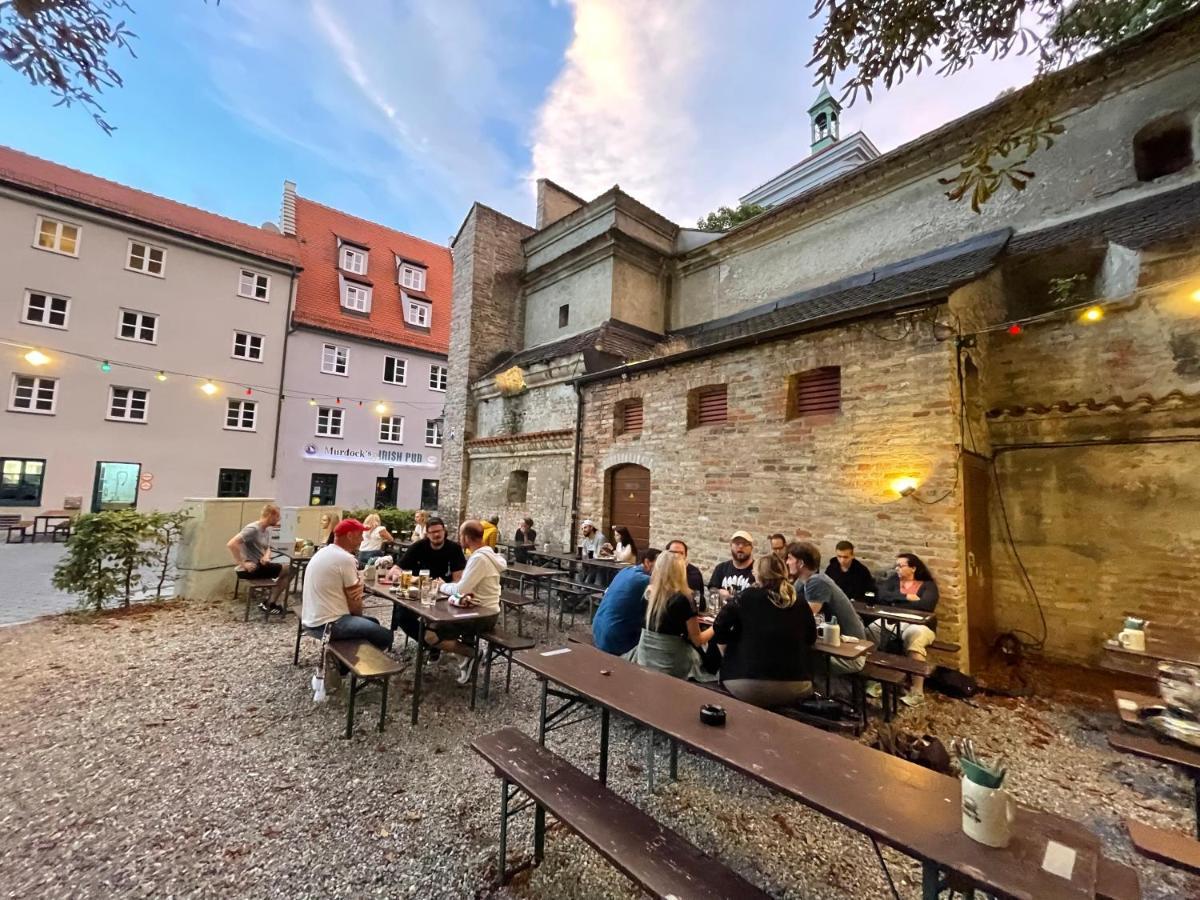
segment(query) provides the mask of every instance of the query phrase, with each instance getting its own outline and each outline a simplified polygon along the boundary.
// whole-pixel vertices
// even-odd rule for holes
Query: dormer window
[[[340,246],[339,265],[343,271],[359,275],[366,275],[368,266],[368,251],[364,248],[353,246],[342,242]]]
[[[421,292],[425,290],[426,271],[424,267],[398,259],[397,263],[398,269],[398,282],[403,288],[414,291]]]
[[[342,276],[338,276],[341,283],[341,306],[347,310],[360,313],[369,313],[371,309],[372,290],[370,286],[352,281]]]
[[[431,321],[431,304],[405,297],[405,321],[409,324],[419,327],[426,328],[430,327]]]

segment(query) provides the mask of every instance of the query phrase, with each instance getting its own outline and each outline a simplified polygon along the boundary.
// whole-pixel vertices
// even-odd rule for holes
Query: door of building
[[[137,504],[141,474],[141,463],[101,461],[96,464],[91,510],[95,512],[124,509],[135,509]]]
[[[649,546],[650,524],[650,492],[651,484],[650,471],[642,466],[627,464],[610,470],[608,490],[609,504],[605,523],[611,532],[604,536],[610,540],[612,526],[627,526],[639,550]]]
[[[427,511],[433,511],[438,508],[439,492],[439,481],[434,479],[422,479],[420,508]]]
[[[966,556],[966,586],[969,664],[976,670],[982,667],[996,638],[996,628],[993,604],[989,501],[991,489],[991,469],[989,459],[969,452],[962,456],[964,488],[964,521]]]
[[[396,504],[397,492],[397,480],[394,474],[394,469],[388,469],[387,474],[376,479],[374,509],[394,508]]]

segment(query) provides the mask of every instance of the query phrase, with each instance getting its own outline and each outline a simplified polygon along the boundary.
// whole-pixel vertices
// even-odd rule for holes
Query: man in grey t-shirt
[[[276,563],[271,560],[270,529],[279,525],[281,518],[279,507],[273,504],[267,504],[262,509],[259,519],[249,523],[226,544],[236,562],[236,574],[239,579],[276,579],[269,601],[261,606],[265,611],[283,612],[283,606],[279,602],[288,588],[290,579],[290,568],[287,563]]]
[[[846,595],[830,577],[820,572],[820,553],[816,546],[807,542],[794,542],[787,547],[786,564],[796,589],[814,609],[814,613],[821,613],[828,620],[835,616],[843,635],[861,639],[867,636],[865,626]],[[867,662],[867,653],[855,659],[834,658],[830,660],[833,674],[849,674],[861,671]]]

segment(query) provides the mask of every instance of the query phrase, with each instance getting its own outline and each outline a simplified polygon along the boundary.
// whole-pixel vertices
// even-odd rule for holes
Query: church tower
[[[817,98],[808,111],[811,120],[812,138],[811,151],[815,153],[837,142],[839,137],[840,114],[843,106],[829,93],[827,86],[823,83]]]

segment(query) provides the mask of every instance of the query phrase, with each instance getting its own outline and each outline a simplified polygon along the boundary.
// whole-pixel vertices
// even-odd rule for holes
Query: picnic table
[[[466,619],[477,618],[484,614],[477,609],[463,609],[450,606],[445,597],[439,597],[434,606],[423,606],[418,599],[412,599],[402,594],[394,594],[390,590],[372,585],[364,585],[364,594],[387,600],[396,606],[400,606],[416,615],[426,627],[434,625],[456,623]],[[417,652],[413,678],[411,724],[416,725],[418,721],[421,693],[423,668],[428,648],[424,640],[416,640]],[[474,693],[474,684],[472,684],[472,696]]]
[[[65,510],[47,510],[33,517],[32,539],[35,543],[39,532],[39,523],[43,523],[40,533],[54,536],[62,522],[70,523],[73,519],[75,514]],[[50,523],[53,521],[60,523],[52,528]]]
[[[875,645],[871,640],[842,636],[840,644],[834,644],[818,640],[813,644],[812,649],[823,657],[825,666],[825,685],[826,695],[830,694],[833,658],[851,660],[860,658],[875,649]]]
[[[881,605],[873,605],[858,601],[852,601],[853,608],[864,619],[880,619],[884,632],[890,629],[895,640],[901,640],[901,630],[903,626],[913,624],[926,625],[936,617],[935,613],[911,608]],[[888,639],[880,641],[881,649],[888,644]]]
[[[1142,677],[1156,678],[1158,662],[1181,663],[1200,667],[1200,642],[1176,632],[1166,632],[1162,635],[1153,634],[1148,631],[1146,635],[1146,650],[1140,651],[1124,648],[1115,640],[1106,640],[1102,646],[1104,652],[1101,661],[1101,667],[1111,670]]]
[[[561,570],[523,563],[510,563],[507,568],[508,573],[517,576],[520,591],[524,594],[526,578],[534,581],[534,595],[536,600],[537,585],[539,581],[559,575]]]
[[[1125,888],[1132,882],[1129,869],[1102,856],[1098,839],[1079,823],[1018,806],[1011,845],[1003,850],[987,847],[966,836],[961,829],[961,785],[956,779],[728,697],[720,699],[728,714],[725,727],[709,727],[699,721],[698,708],[713,701],[713,694],[701,686],[646,669],[581,643],[547,650],[527,650],[515,655],[516,661],[542,679],[539,738],[544,743],[546,731],[580,720],[570,709],[579,704],[600,708],[600,781],[607,781],[609,715],[615,712],[667,735],[670,739],[766,785],[922,862],[922,897],[932,900],[946,887],[944,875],[1002,898],[1078,898],[1138,896]],[[563,706],[549,710],[550,682],[560,686],[553,694],[566,700]]]

